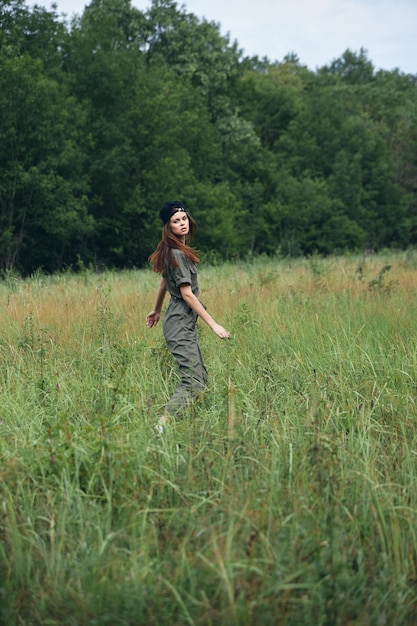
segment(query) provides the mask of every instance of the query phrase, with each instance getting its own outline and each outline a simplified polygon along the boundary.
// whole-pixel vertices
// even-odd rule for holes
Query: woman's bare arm
[[[193,293],[190,284],[185,284],[180,286],[181,295],[184,300],[190,307],[211,329],[219,338],[230,338],[231,334],[223,327],[216,322]]]
[[[166,282],[164,278],[161,278],[157,293],[153,310],[146,316],[146,321],[148,328],[151,328],[157,324],[160,318],[163,303],[166,293]]]

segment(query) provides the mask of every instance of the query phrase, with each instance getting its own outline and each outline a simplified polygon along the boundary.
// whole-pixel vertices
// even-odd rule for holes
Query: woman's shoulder
[[[177,265],[181,267],[186,268],[192,271],[196,271],[196,265],[189,257],[185,251],[178,249],[173,249],[173,257]]]
[[[186,256],[185,254],[182,250],[175,248],[172,249],[172,254],[175,259],[178,260],[185,258],[186,258]]]
[[[178,249],[172,249],[173,258],[174,258],[177,263],[185,263],[186,265],[192,263],[186,252],[182,250]]]

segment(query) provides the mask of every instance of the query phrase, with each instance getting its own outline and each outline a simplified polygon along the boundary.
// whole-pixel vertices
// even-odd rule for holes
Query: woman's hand
[[[156,326],[160,318],[160,312],[153,310],[146,317],[146,323],[148,328],[152,328],[152,327]]]
[[[231,335],[225,328],[220,325],[216,323],[214,323],[211,327],[211,328],[215,334],[219,337],[223,339],[229,338],[232,336]]]

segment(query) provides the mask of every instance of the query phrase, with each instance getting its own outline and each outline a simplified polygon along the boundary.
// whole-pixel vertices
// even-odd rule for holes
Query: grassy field
[[[0,621],[1,625],[109,625],[206,626],[323,625],[410,626],[417,622],[417,335],[417,252],[365,257],[264,261],[200,268],[201,297],[217,321],[234,333],[230,342],[222,342],[200,322],[201,345],[210,377],[209,392],[159,440],[153,436],[153,427],[176,383],[176,369],[163,340],[161,326],[148,331],[143,320],[153,303],[159,277],[147,270],[123,273],[35,276],[25,282],[10,274],[0,284]]]

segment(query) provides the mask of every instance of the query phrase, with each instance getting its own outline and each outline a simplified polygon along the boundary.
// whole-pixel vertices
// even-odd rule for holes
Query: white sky
[[[417,74],[417,0],[247,0],[177,0],[178,7],[185,6],[186,11],[219,24],[222,35],[229,34],[232,42],[236,40],[245,55],[267,56],[270,61],[282,61],[286,54],[295,53],[303,64],[314,70],[340,57],[347,48],[357,53],[363,47],[367,52],[368,58],[377,69],[392,70],[396,68],[406,73]],[[66,13],[69,18],[75,13],[81,14],[90,2],[83,0],[56,0],[59,13]],[[150,7],[152,0],[132,0],[132,6],[144,11]],[[40,5],[50,9],[53,0],[27,0],[27,6]]]

